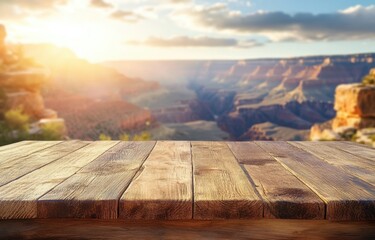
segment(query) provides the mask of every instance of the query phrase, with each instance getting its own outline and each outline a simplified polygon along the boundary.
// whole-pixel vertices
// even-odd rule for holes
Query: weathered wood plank
[[[326,218],[330,220],[371,220],[375,219],[375,188],[370,184],[358,178],[347,173],[343,170],[330,164],[323,160],[318,158],[310,153],[291,145],[286,142],[255,142],[269,153],[285,167],[308,186],[325,201],[327,205],[326,214]]]
[[[325,213],[325,205],[323,201],[304,184],[261,148],[253,142],[229,142],[228,144],[237,159],[244,167],[253,181],[259,193],[266,202],[264,206],[264,218],[270,218],[295,219],[324,219]]]
[[[0,152],[5,151],[3,150],[8,150],[17,148],[22,146],[29,145],[37,142],[33,141],[21,141],[19,142],[18,142],[6,145],[0,146]]]
[[[54,141],[52,144],[44,143],[52,147],[50,147],[45,149],[11,161],[2,162],[0,166],[0,187],[14,180],[35,170],[45,165],[69,154],[88,144],[88,143],[80,141],[68,141],[55,145]],[[20,148],[19,151],[23,151]]]
[[[194,214],[193,218],[198,219],[218,219],[241,218],[260,218],[263,214],[263,204],[255,189],[251,184],[232,153],[226,144],[222,142],[192,142],[193,175],[194,183]]]
[[[38,169],[18,179],[13,181],[6,185],[0,187],[0,219],[12,219],[33,218],[37,218],[37,199],[65,180],[87,164],[118,143],[119,142],[94,142],[80,149]]]
[[[121,142],[84,167],[79,171],[38,200],[38,218],[91,218],[114,219],[118,217],[118,203],[119,199],[151,151],[156,142]]]
[[[341,168],[347,172],[375,186],[375,161],[370,160],[362,158],[356,156],[329,146],[330,145],[323,142],[289,142],[289,143],[306,151],[324,160],[333,165]]]
[[[23,143],[25,143],[17,147],[17,145],[13,147],[14,144],[9,145],[5,146],[4,147],[3,151],[0,152],[0,164],[4,164],[12,162],[14,162],[18,159],[22,157],[25,157],[29,155],[61,143],[61,141],[42,141],[38,142],[34,141],[26,141],[19,144]]]
[[[129,219],[166,219],[170,220],[175,219],[192,219],[192,170],[190,142],[182,141],[180,142],[158,141],[153,150],[143,165],[141,171],[129,186],[123,195],[120,200],[120,210],[119,214],[120,218]]]
[[[375,148],[366,145],[350,142],[342,142],[336,141],[338,142],[326,142],[327,145],[349,153],[353,155],[368,159],[368,160],[375,161]]]

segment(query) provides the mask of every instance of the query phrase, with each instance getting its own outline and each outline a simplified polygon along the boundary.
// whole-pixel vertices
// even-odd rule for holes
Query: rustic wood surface
[[[118,217],[118,200],[125,190],[143,163],[153,147],[155,142],[121,142],[93,161],[84,167],[71,177],[55,188],[38,200],[38,217],[42,218],[61,217],[92,218],[113,219]]]
[[[330,142],[325,143],[329,146],[337,148],[342,151],[344,151],[356,156],[368,159],[374,161],[375,161],[375,153],[374,148],[372,148],[366,145],[356,143],[346,142],[334,142],[332,143]]]
[[[26,141],[25,140],[25,144],[22,144],[23,142],[13,144],[1,147],[0,156],[0,163],[3,164],[10,162],[13,162],[17,160],[22,157],[25,157],[31,154],[42,150],[60,143],[62,143],[58,141],[54,142],[36,142]]]
[[[262,217],[263,209],[263,204],[258,194],[239,165],[236,159],[226,144],[222,142],[192,142],[193,171],[194,195],[194,219],[216,219],[239,218],[258,218]]]
[[[88,144],[80,141],[74,141],[72,142],[64,142],[60,144],[55,145],[54,141],[50,143],[47,142],[43,143],[42,151],[35,152],[19,158],[13,158],[3,157],[7,160],[1,162],[0,169],[0,187],[14,180],[47,164],[57,160]],[[53,147],[44,148],[47,146],[51,146]],[[13,150],[17,152],[17,149]]]
[[[237,160],[242,164],[253,181],[257,190],[266,203],[264,207],[264,218],[297,219],[324,219],[325,210],[324,209],[325,206],[323,201],[303,183],[287,170],[278,162],[261,148],[252,142],[243,142],[239,143],[228,143]]]
[[[35,141],[23,141],[15,143],[2,146],[0,146],[0,152],[7,150],[11,150],[16,148],[20,148],[18,147],[34,144],[38,142]]]
[[[0,148],[0,219],[63,218],[85,218],[140,220],[195,220],[267,218],[298,219],[321,219],[358,221],[375,219],[375,149],[366,146],[345,142],[195,142],[180,141],[136,142],[118,142],[114,141],[92,142],[75,141],[61,142],[40,142],[26,141]]]
[[[286,142],[258,142],[256,143],[268,152],[285,167],[315,192],[319,197],[325,201],[327,205],[326,210],[326,218],[330,220],[355,220],[370,219],[375,220],[375,187],[372,185],[350,174],[338,167],[334,166],[310,153],[294,146]]]
[[[120,200],[120,218],[129,219],[192,219],[192,170],[190,142],[167,142],[162,141],[158,142],[139,173],[134,179]]]
[[[0,188],[0,203],[3,207],[0,210],[0,218],[4,219],[8,218],[37,218],[37,199],[41,197],[49,191],[69,177],[76,173],[81,168],[103,153],[115,144],[115,142],[102,143],[94,142],[58,160],[36,170],[1,187]]]
[[[349,174],[353,175],[375,186],[375,175],[373,170],[371,170],[375,168],[375,161],[370,160],[362,158],[356,156],[346,152],[330,146],[323,142],[289,142],[293,145],[313,154],[314,155],[324,160],[333,165],[341,168]]]

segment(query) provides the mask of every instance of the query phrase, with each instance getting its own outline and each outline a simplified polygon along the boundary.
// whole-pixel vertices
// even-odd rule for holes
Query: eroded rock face
[[[311,140],[354,140],[358,142],[367,143],[373,138],[370,136],[365,137],[361,136],[361,133],[366,132],[374,133],[375,123],[375,85],[353,84],[343,84],[336,88],[334,109],[337,111],[336,116],[332,121],[322,124],[316,124],[311,128],[310,135]],[[370,74],[375,74],[375,70],[371,69]]]
[[[5,54],[5,45],[6,31],[4,26],[0,24],[0,60]]]
[[[369,128],[374,128],[375,126],[375,119],[373,118],[364,118],[356,117],[352,117],[350,118],[336,118],[333,120],[333,124],[332,127],[334,130],[341,127],[345,126],[354,127],[358,129]]]
[[[46,71],[42,69],[34,69],[30,68],[30,69],[22,71],[11,71],[0,74],[0,87],[12,91],[19,90],[23,90],[31,92],[39,92],[43,85],[47,83],[48,75]]]
[[[346,85],[341,85],[336,89],[335,104],[335,109],[337,112],[336,118],[333,120],[332,127],[334,130],[343,127],[354,127],[358,129],[369,128],[375,127],[375,85],[370,85],[364,86],[360,84],[344,84]]]
[[[308,101],[300,103],[295,101],[283,105],[278,104],[266,106],[262,106],[257,108],[240,107],[234,112],[223,116],[218,119],[218,125],[224,130],[230,133],[233,139],[241,139],[242,135],[246,135],[248,130],[255,124],[268,122],[282,126],[301,130],[308,129],[316,122],[323,122],[335,116],[332,110],[332,104],[323,102],[310,102]]]
[[[375,117],[375,86],[363,86],[359,84],[345,84],[337,87],[336,91],[335,100],[335,110],[340,113],[349,117],[351,116],[364,118]]]
[[[28,115],[32,121],[30,133],[37,133],[41,128],[40,122],[45,125],[53,121],[57,124],[61,125],[61,129],[65,129],[64,119],[58,119],[55,111],[45,108],[44,101],[41,92],[42,87],[46,84],[49,77],[48,73],[45,69],[28,64],[22,63],[20,55],[15,53],[8,49],[5,43],[6,31],[4,26],[0,24],[0,92],[2,97],[1,101],[0,116],[10,109],[21,109],[23,113]]]
[[[213,114],[211,113],[211,109],[204,103],[194,100],[193,100],[182,103],[178,106],[167,108],[154,110],[152,113],[160,122],[167,123],[181,123],[202,120],[210,121],[214,120]]]
[[[43,114],[44,110],[44,104],[42,96],[38,93],[21,90],[20,91],[14,92],[7,92],[6,95],[7,100],[5,105],[7,110],[8,109],[14,109],[19,108],[23,109],[23,112],[28,115],[34,118],[41,118]]]

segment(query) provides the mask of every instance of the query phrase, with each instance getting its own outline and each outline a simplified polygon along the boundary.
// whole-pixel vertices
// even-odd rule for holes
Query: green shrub
[[[121,134],[119,137],[119,140],[124,141],[130,141],[131,140],[131,136],[129,134],[123,133],[125,134]]]
[[[147,141],[152,139],[152,137],[150,133],[146,131],[144,131],[139,134],[136,134],[132,136],[128,134],[122,134],[119,136],[119,140],[124,141]]]
[[[362,80],[362,83],[365,85],[371,85],[375,84],[375,75],[370,74],[370,75],[365,76]]]
[[[99,140],[102,141],[108,141],[113,139],[109,136],[104,134],[100,134],[99,136]]]
[[[38,138],[40,139],[38,140],[61,140],[64,138],[65,132],[65,128],[63,124],[54,122],[50,122],[52,123],[43,124],[41,127],[41,132]]]
[[[148,132],[142,132],[141,134],[137,135],[137,134],[133,136],[133,140],[136,141],[146,141],[151,140],[151,134]]]
[[[4,120],[0,122],[0,145],[4,145],[30,139],[29,128],[29,118],[27,115],[23,114],[21,110],[19,109],[8,110],[4,115]]]
[[[6,124],[11,128],[11,129],[25,132],[29,130],[29,121],[30,119],[28,115],[24,114],[21,108],[16,108],[18,109],[12,109],[6,112],[5,112],[4,116]]]
[[[1,123],[0,121],[0,146],[12,143],[14,142],[12,136],[12,132],[3,120]]]
[[[359,138],[360,137],[356,134],[354,134],[351,139],[351,141],[352,141],[356,142]]]
[[[119,135],[118,139],[121,141],[147,141],[152,139],[152,137],[150,133],[146,131],[144,131],[139,134],[137,134],[131,135],[127,133],[122,133],[124,134]],[[99,135],[99,140],[105,141],[106,140],[112,140],[112,138],[111,137],[103,133]]]
[[[65,135],[65,128],[64,124],[58,122],[44,123],[40,128],[40,132],[32,134],[30,134],[29,129],[30,125],[29,123],[30,119],[28,115],[24,114],[20,108],[16,109],[12,109],[4,113],[4,121],[0,121],[0,145],[4,145],[13,143],[25,140],[62,140]]]

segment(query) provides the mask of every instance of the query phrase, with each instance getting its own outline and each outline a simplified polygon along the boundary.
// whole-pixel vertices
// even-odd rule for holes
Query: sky
[[[225,0],[59,0],[0,0],[0,23],[6,26],[8,33],[8,41],[14,43],[48,43],[71,49],[80,57],[95,62],[114,60],[199,59],[244,59],[356,53],[375,52],[375,0],[354,1],[350,0]]]

